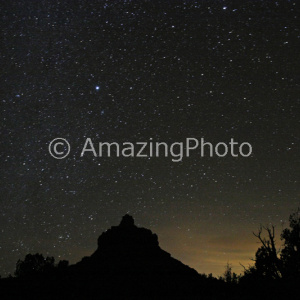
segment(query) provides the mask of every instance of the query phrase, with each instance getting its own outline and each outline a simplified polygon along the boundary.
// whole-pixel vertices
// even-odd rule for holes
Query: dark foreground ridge
[[[121,299],[156,299],[160,298],[167,299],[192,299],[204,294],[206,299],[210,299],[215,292],[215,287],[219,285],[218,295],[225,287],[225,283],[199,274],[195,270],[175,259],[170,254],[159,247],[158,237],[148,229],[136,227],[133,217],[125,215],[118,226],[113,226],[107,231],[102,233],[98,239],[98,249],[89,257],[85,257],[79,262],[71,266],[41,273],[29,273],[18,278],[12,278],[2,279],[0,285],[0,298],[5,299]]]
[[[260,279],[241,281],[238,285],[236,281],[215,279],[211,276],[201,275],[193,269],[177,260],[159,247],[158,237],[148,229],[136,227],[134,220],[130,215],[125,215],[118,226],[113,226],[98,237],[98,249],[89,257],[85,257],[79,262],[69,267],[67,261],[61,261],[54,267],[54,258],[44,258],[41,254],[27,255],[24,261],[18,261],[16,269],[16,277],[0,279],[0,299],[223,299],[291,299],[296,293],[295,280],[279,281],[269,281]]]

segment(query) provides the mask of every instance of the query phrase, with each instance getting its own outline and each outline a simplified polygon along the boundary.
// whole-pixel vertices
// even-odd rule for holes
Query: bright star
[[[100,90],[100,86],[96,86],[95,88],[96,90]]]

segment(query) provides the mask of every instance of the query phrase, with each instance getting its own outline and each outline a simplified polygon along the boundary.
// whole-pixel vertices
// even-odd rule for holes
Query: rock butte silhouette
[[[114,298],[156,299],[158,296],[170,298],[186,297],[200,294],[203,278],[195,270],[172,258],[170,254],[160,248],[157,235],[152,233],[151,230],[137,227],[134,223],[133,217],[129,215],[125,215],[118,226],[113,226],[109,229],[101,234],[98,239],[98,248],[91,256],[85,257],[79,262],[70,266],[64,271],[51,283],[55,285],[55,290],[50,289],[42,279],[36,291],[41,300],[45,294],[57,298],[83,299]]]
[[[89,257],[85,257],[79,262],[69,268],[70,275],[72,275],[92,280],[99,279],[107,284],[112,282],[124,285],[133,288],[149,287],[160,290],[168,288],[178,290],[179,287],[190,287],[199,280],[200,276],[195,270],[185,265],[171,256],[170,254],[159,247],[158,239],[157,235],[152,233],[151,230],[137,227],[134,223],[133,217],[129,215],[124,215],[119,226],[113,226],[107,231],[102,233],[98,239],[98,249]]]

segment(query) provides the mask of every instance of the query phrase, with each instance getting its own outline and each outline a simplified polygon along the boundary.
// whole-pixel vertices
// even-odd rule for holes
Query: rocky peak
[[[114,250],[138,249],[136,248],[142,249],[142,248],[146,249],[158,247],[158,239],[156,234],[153,234],[151,230],[143,228],[138,227],[134,224],[134,220],[132,216],[127,214],[123,216],[119,226],[113,226],[107,231],[102,233],[98,239],[98,252],[109,250],[116,251]]]
[[[123,216],[119,226],[126,227],[130,227],[135,226],[133,217],[127,214]]]

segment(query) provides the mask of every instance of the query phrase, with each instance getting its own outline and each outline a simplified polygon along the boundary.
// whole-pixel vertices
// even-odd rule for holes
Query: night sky
[[[123,215],[127,212],[134,217],[137,225],[148,228],[158,234],[160,246],[174,257],[203,273],[221,274],[228,261],[236,273],[242,272],[241,263],[247,266],[259,245],[251,231],[256,231],[260,224],[276,224],[278,246],[280,230],[288,225],[288,217],[300,204],[300,180],[299,141],[300,137],[299,66],[299,3],[295,1],[70,1],[10,1],[1,2],[1,180],[0,221],[0,275],[5,276],[14,271],[16,261],[29,253],[40,253],[75,263],[96,249],[98,236],[112,225],[118,225]],[[190,137],[207,140],[212,143],[235,141],[251,143],[253,151],[250,157],[235,157],[201,156],[198,150],[178,162],[172,162],[171,157],[94,157],[91,152],[79,157],[87,136],[95,142],[146,142],[150,140],[169,143],[181,142]],[[56,137],[66,138],[72,147],[69,156],[60,160],[54,159],[48,152],[49,143]]]

